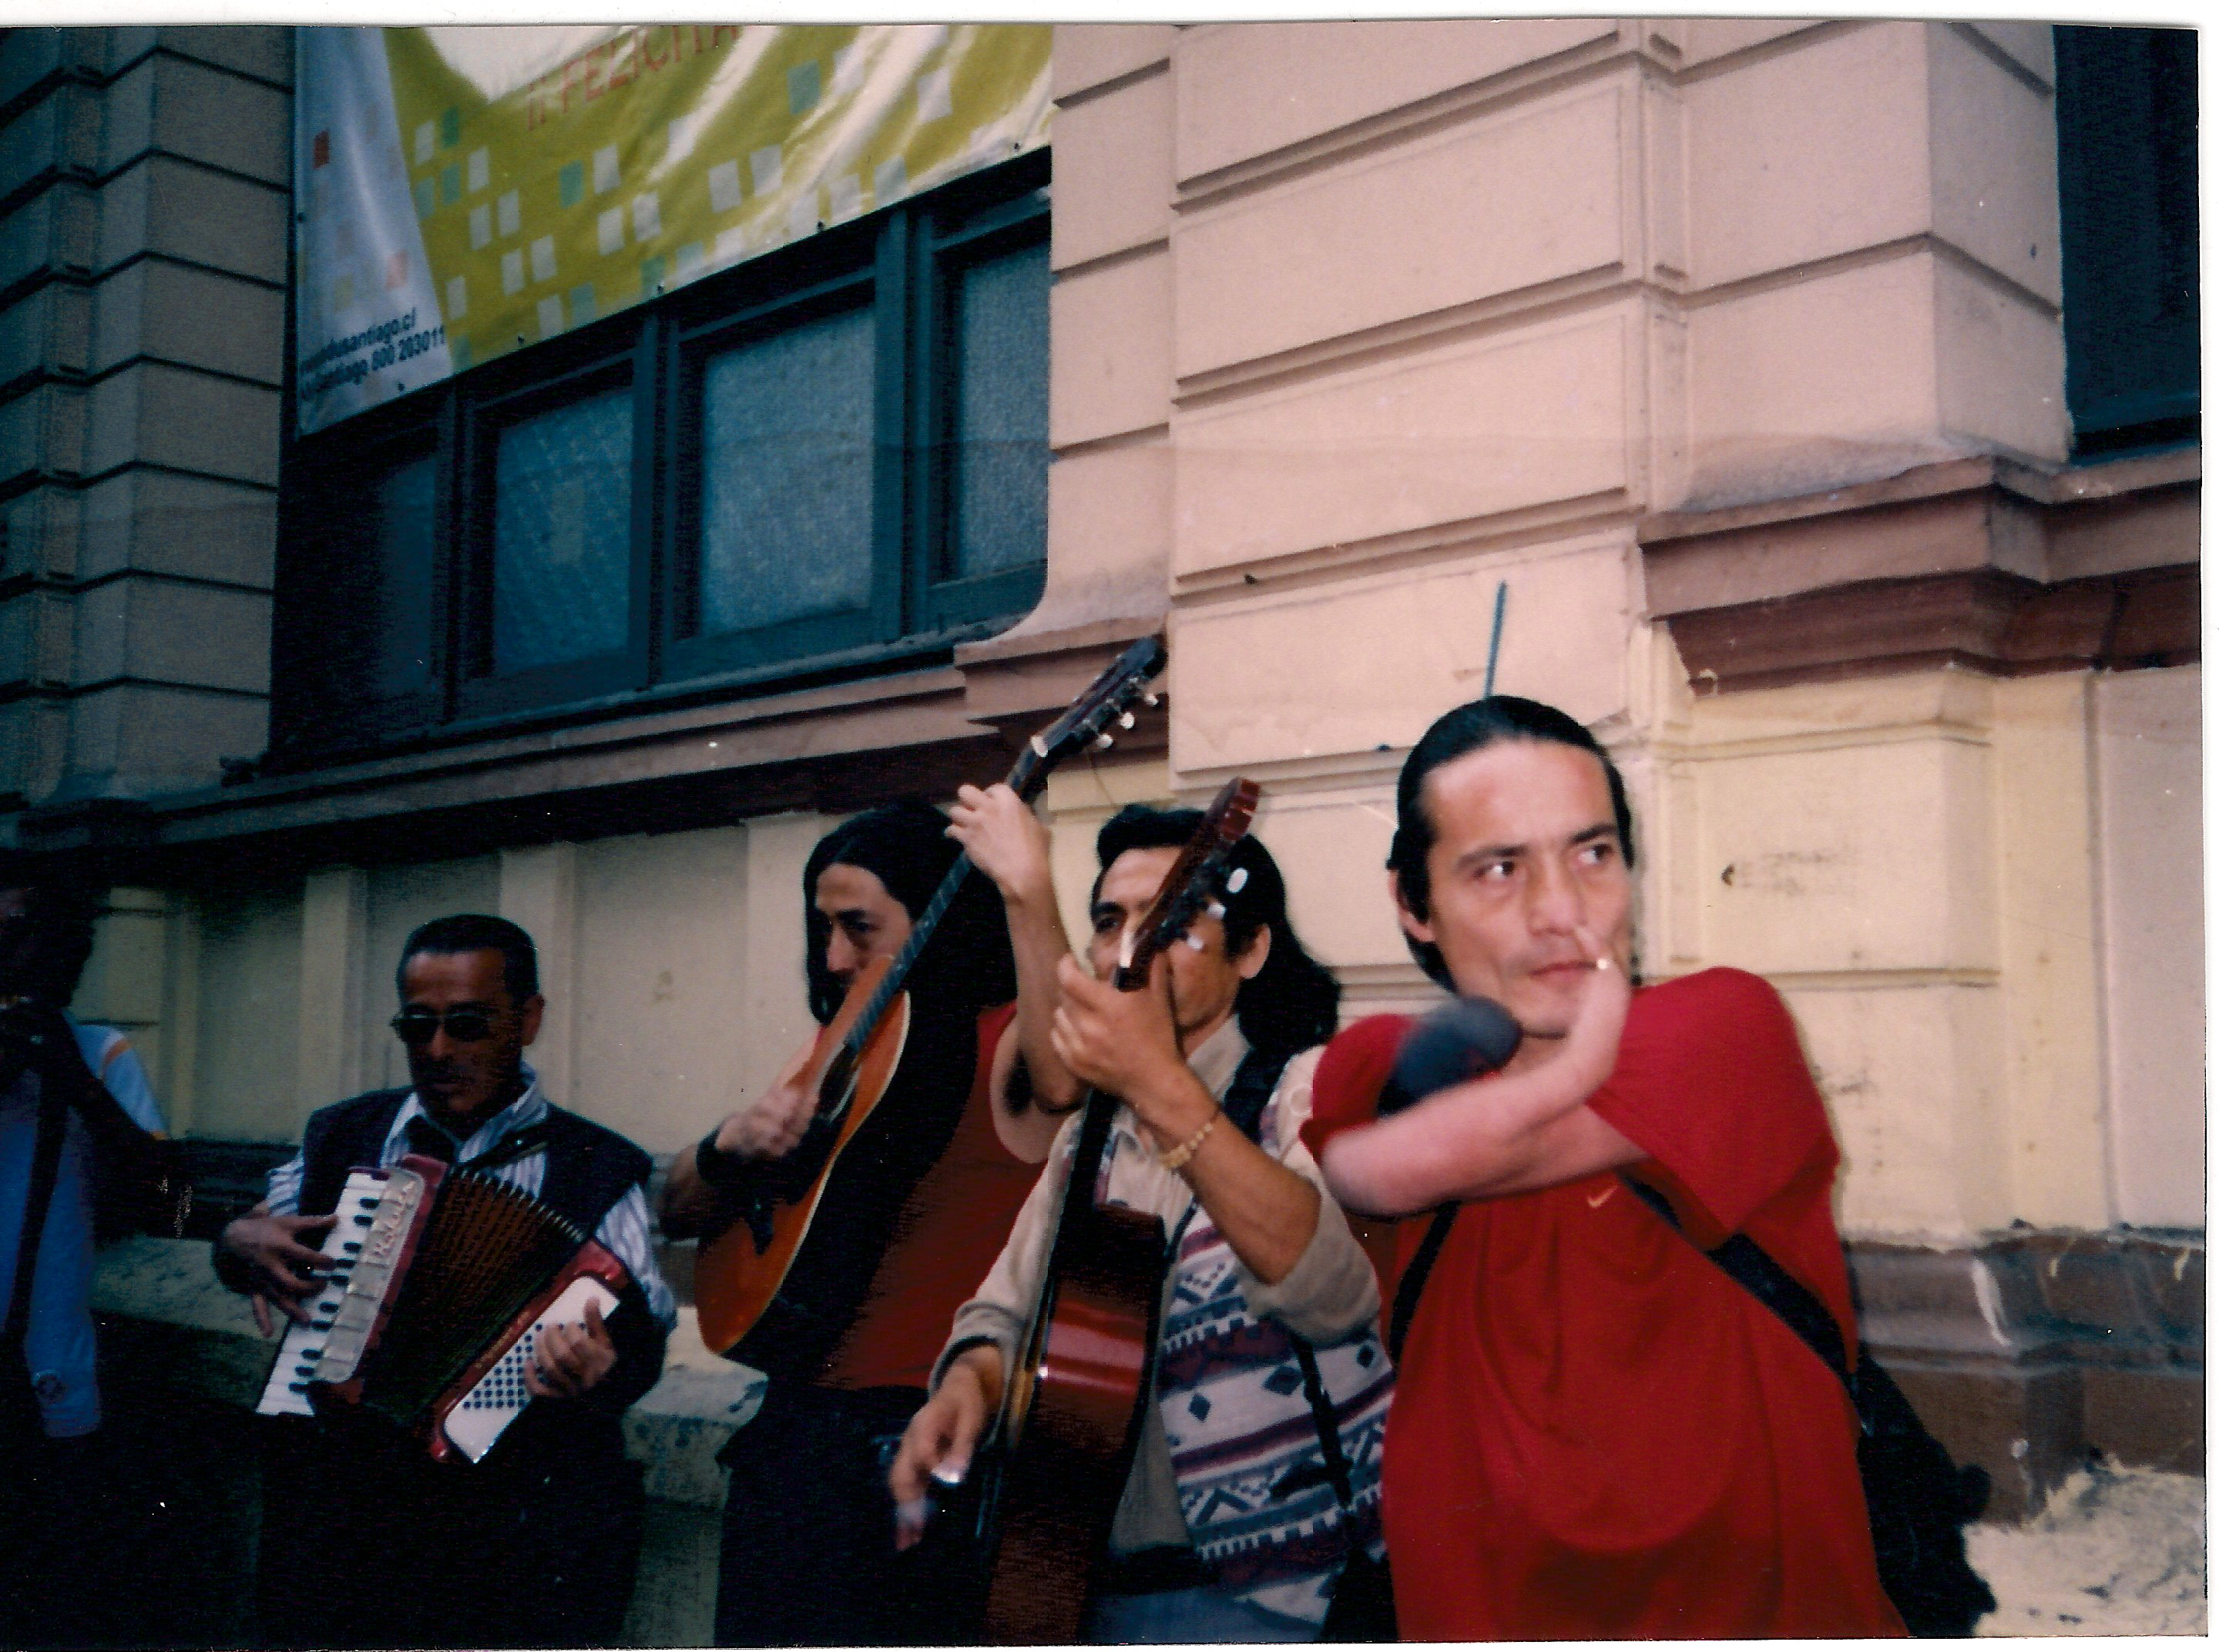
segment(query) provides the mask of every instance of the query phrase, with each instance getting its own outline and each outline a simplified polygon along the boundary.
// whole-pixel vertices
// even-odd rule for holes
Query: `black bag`
[[[1703,1253],[1785,1322],[1846,1385],[1859,1419],[1858,1465],[1881,1585],[1914,1636],[1967,1637],[1979,1618],[1997,1607],[1992,1592],[1967,1560],[1963,1528],[1986,1508],[1990,1489],[1987,1474],[1977,1465],[1959,1466],[1921,1421],[1893,1380],[1862,1345],[1855,1373],[1849,1371],[1837,1324],[1818,1299],[1744,1234]],[[1681,1231],[1677,1215],[1661,1192],[1625,1176],[1625,1184],[1676,1231]]]

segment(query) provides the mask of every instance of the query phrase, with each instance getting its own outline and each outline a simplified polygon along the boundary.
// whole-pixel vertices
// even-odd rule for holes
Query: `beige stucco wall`
[[[2002,1226],[2202,1221],[2202,1115],[2197,671],[1994,680],[1954,670],[1730,694],[1691,686],[1666,629],[1649,618],[1635,521],[1644,513],[1833,488],[1967,452],[2054,461],[2065,454],[2048,30],[2038,24],[1588,19],[1059,28],[1047,592],[1023,631],[1163,613],[1172,643],[1168,759],[1067,767],[1048,786],[1060,894],[1077,934],[1096,824],[1128,798],[1202,799],[1235,771],[1265,782],[1258,829],[1286,865],[1297,926],[1346,984],[1350,1014],[1430,1002],[1383,898],[1395,770],[1428,720],[1482,687],[1497,588],[1508,598],[1497,686],[1561,705],[1597,729],[1627,772],[1640,835],[1642,958],[1660,975],[1725,962],[1766,972],[1793,1006],[1843,1145],[1843,1221],[1853,1233],[1958,1237]],[[401,1074],[385,984],[407,923],[462,906],[507,911],[540,938],[551,1010],[537,1058],[556,1096],[668,1152],[761,1087],[803,1035],[798,871],[825,818],[785,814],[705,831],[539,847],[426,866],[318,871],[289,887],[153,896],[110,922],[85,1003],[126,1009],[158,1047],[177,1115],[204,1133],[289,1135],[311,1106]]]

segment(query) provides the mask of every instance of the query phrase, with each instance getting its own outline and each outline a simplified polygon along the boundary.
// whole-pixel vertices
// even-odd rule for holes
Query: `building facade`
[[[1481,691],[1502,592],[1499,687],[1562,705],[1603,737],[1632,787],[1640,858],[1639,956],[1652,978],[1731,963],[1768,976],[1792,1004],[1845,1152],[1838,1201],[1876,1350],[2013,1518],[2090,1451],[2201,1471],[2203,1164],[2200,662],[2192,74],[2160,32],[1996,22],[1589,19],[1057,27],[1052,144],[317,433],[289,435],[292,43],[278,28],[16,30],[0,47],[0,487],[7,489],[0,834],[101,869],[117,886],[79,1008],[129,1028],[180,1131],[206,1142],[285,1142],[314,1107],[401,1076],[385,980],[407,929],[441,911],[500,911],[538,937],[550,1009],[534,1059],[556,1097],[668,1154],[763,1086],[804,1035],[799,867],[832,817],[890,796],[991,779],[1126,641],[1160,631],[1172,651],[1165,703],[1116,748],[1049,782],[1060,885],[1076,921],[1097,823],[1128,799],[1202,799],[1236,772],[1264,784],[1258,829],[1287,867],[1296,922],[1364,1013],[1428,1002],[1383,895],[1395,770],[1433,717]],[[479,437],[618,385],[674,415],[606,461],[618,613],[600,653],[507,673],[466,569],[505,495]],[[712,477],[712,363],[758,349],[761,407],[785,351],[836,362],[853,315],[876,328],[849,375],[753,442],[842,432],[849,467],[749,497],[780,534],[755,563],[704,561]],[[723,630],[683,616],[847,557],[862,570],[853,625],[772,607]]]

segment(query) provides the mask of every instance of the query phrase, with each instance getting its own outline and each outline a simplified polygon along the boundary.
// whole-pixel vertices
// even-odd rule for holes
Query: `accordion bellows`
[[[433,1456],[480,1457],[528,1400],[521,1379],[539,1334],[550,1324],[582,1321],[588,1300],[608,1310],[630,1276],[616,1258],[544,1202],[493,1177],[411,1154],[392,1167],[351,1171],[322,1250],[332,1260],[332,1281],[311,1305],[309,1322],[289,1329],[258,1410],[300,1413],[345,1403],[425,1436]]]

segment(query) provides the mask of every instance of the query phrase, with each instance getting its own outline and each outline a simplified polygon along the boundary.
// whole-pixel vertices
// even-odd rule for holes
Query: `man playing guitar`
[[[1341,1552],[1231,1574],[1205,1554],[1171,1428],[1182,1428],[1196,1399],[1159,1351],[1180,1323],[1175,1298],[1195,1282],[1185,1264],[1221,1245],[1221,1280],[1239,1290],[1238,1317],[1278,1323],[1321,1348],[1367,1336],[1379,1307],[1373,1271],[1298,1138],[1318,1045],[1334,1028],[1339,987],[1301,947],[1286,920],[1284,885],[1268,852],[1251,838],[1234,844],[1220,907],[1156,962],[1146,990],[1120,992],[1109,980],[1127,933],[1147,911],[1201,817],[1131,806],[1102,829],[1085,972],[1070,958],[1058,965],[1049,1040],[1062,1070],[1122,1099],[1109,1138],[1103,1202],[1160,1215],[1172,1241],[1155,1379],[1085,1630],[1102,1642],[1315,1640]],[[961,1307],[934,1372],[935,1394],[911,1419],[889,1477],[909,1543],[917,1536],[929,1479],[960,1480],[998,1405],[1037,1294],[1077,1133],[1068,1128],[977,1295]],[[1287,1415],[1307,1420],[1310,1411],[1297,1389]],[[1376,1401],[1383,1413],[1386,1373],[1379,1359]]]
[[[731,1443],[716,1633],[720,1645],[891,1644],[944,1639],[938,1579],[894,1548],[884,1468],[923,1389],[951,1313],[986,1270],[1034,1177],[1077,1088],[1048,1051],[1047,1016],[1012,1003],[1023,983],[1033,993],[1068,950],[1031,810],[1008,786],[961,788],[952,821],[921,801],[890,804],[853,817],[820,841],[804,873],[811,1009],[828,1023],[859,972],[899,953],[962,845],[985,875],[964,882],[909,978],[910,1022],[898,1066],[886,1092],[842,1154],[772,1309],[730,1351],[772,1377],[762,1408]],[[716,1237],[752,1193],[784,1199],[817,1107],[805,1047],[773,1088],[674,1161],[663,1199],[666,1233]]]

